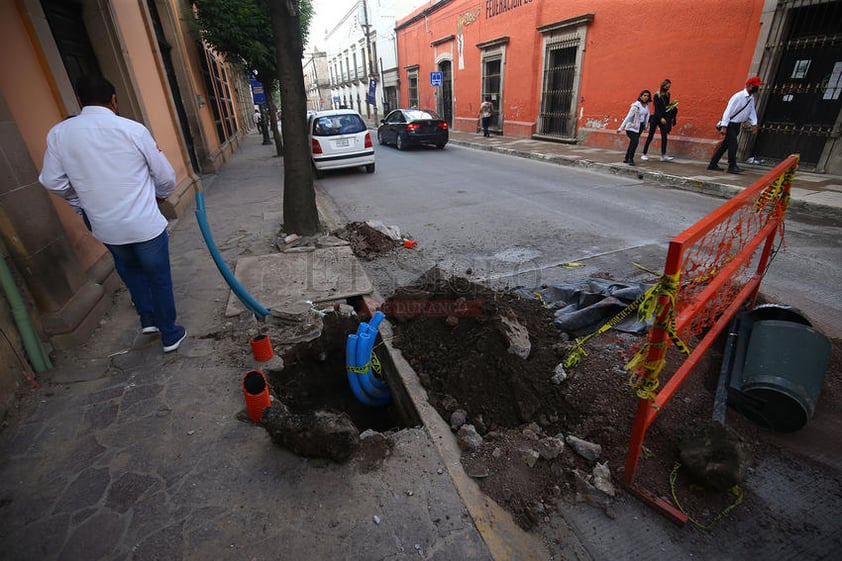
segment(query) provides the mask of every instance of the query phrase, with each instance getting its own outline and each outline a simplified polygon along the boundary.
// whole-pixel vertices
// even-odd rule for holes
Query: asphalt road
[[[478,282],[527,286],[571,280],[607,273],[616,280],[641,281],[653,279],[632,264],[637,262],[653,270],[662,270],[669,240],[725,202],[721,199],[621,177],[448,145],[444,150],[424,146],[401,152],[390,146],[377,146],[377,172],[372,175],[355,169],[332,172],[319,182],[347,222],[375,220],[399,227],[403,233],[419,242],[414,259],[397,258],[369,274],[381,294],[387,295],[434,264]],[[797,307],[830,336],[842,337],[842,225],[787,218],[785,241],[761,286],[761,292],[774,301]],[[562,268],[557,265],[571,262],[582,263],[581,268]]]

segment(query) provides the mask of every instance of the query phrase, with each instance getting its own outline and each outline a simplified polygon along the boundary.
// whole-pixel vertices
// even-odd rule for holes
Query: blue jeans
[[[122,264],[116,269],[128,289],[143,327],[154,326],[160,330],[162,340],[166,346],[181,336],[181,330],[175,325],[176,314],[168,250],[168,236],[166,228],[161,234],[149,241],[129,244],[117,245],[105,244],[116,261]]]

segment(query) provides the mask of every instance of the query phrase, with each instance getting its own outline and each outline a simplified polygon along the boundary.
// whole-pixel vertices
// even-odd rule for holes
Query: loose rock
[[[603,463],[597,463],[593,470],[593,486],[610,497],[615,497],[615,490],[611,479],[610,470],[607,461]]]
[[[482,445],[483,439],[476,431],[474,426],[470,424],[463,424],[457,432],[457,442],[460,447],[465,450],[476,450]]]
[[[560,363],[555,367],[553,375],[551,378],[551,383],[558,385],[568,379],[568,375],[564,367],[563,363]]]
[[[571,446],[576,453],[588,460],[593,461],[599,458],[602,452],[602,449],[600,445],[586,441],[571,435],[568,435],[565,440],[567,444]]]
[[[548,460],[556,459],[564,450],[564,441],[557,438],[551,437],[545,437],[540,440],[538,444],[538,451],[543,459]]]
[[[503,326],[503,333],[507,338],[509,343],[508,352],[526,360],[531,352],[531,344],[528,329],[516,318],[512,316],[501,315],[500,319]]]
[[[451,414],[450,425],[452,430],[457,431],[461,427],[467,422],[467,413],[462,409],[458,409]]]

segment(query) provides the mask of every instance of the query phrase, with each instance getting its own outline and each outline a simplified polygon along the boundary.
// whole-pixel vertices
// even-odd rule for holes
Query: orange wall
[[[47,80],[44,66],[27,32],[24,20],[11,0],[0,0],[0,51],[3,55],[0,59],[0,89],[21,136],[34,167],[34,175],[40,172],[46,147],[46,135],[50,128],[66,116],[52,89],[52,84]],[[86,269],[102,257],[106,250],[100,243],[94,242],[90,233],[67,203],[58,197],[52,196],[53,204],[82,267]],[[21,182],[30,178],[15,178]]]
[[[178,117],[172,109],[167,93],[168,89],[166,77],[159,68],[156,58],[156,53],[149,48],[149,44],[155,44],[155,37],[147,27],[139,6],[135,3],[126,3],[123,8],[114,14],[125,44],[132,47],[130,60],[137,96],[143,102],[146,125],[174,168],[178,182],[183,181],[189,174],[186,156],[183,152],[181,139],[175,126],[178,122]]]
[[[45,71],[27,34],[24,22],[11,0],[0,0],[0,82],[0,87],[20,132],[26,144],[26,148],[32,160],[40,170],[46,145],[46,135],[50,128],[65,117],[61,112],[50,85],[45,76]]]
[[[592,13],[593,21],[588,25],[577,111],[578,137],[588,145],[625,145],[626,140],[614,138],[617,127],[642,89],[656,90],[664,77],[673,80],[672,98],[680,100],[677,126],[670,138],[713,143],[718,137],[713,125],[719,118],[729,97],[744,86],[758,37],[763,0],[674,0],[660,4],[645,0],[533,0],[488,19],[485,1],[457,0],[397,32],[402,103],[408,99],[405,66],[419,64],[419,95],[422,106],[435,107],[434,89],[429,82],[429,72],[437,70],[434,51],[453,50],[455,129],[473,130],[481,93],[481,58],[476,44],[508,35],[503,83],[504,135],[522,128],[507,126],[515,122],[536,123],[540,105],[543,60],[542,39],[537,27]],[[456,33],[458,17],[471,13],[476,21],[463,24],[465,69],[459,71],[454,43],[430,47],[431,42]]]

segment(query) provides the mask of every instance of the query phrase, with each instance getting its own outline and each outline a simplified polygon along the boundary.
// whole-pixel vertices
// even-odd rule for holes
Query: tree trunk
[[[300,16],[297,0],[270,0],[269,4],[277,56],[282,116],[282,133],[285,141],[284,152],[284,186],[283,209],[284,232],[302,235],[314,235],[320,230],[314,190],[311,151],[306,119],[306,95],[301,61],[303,50],[300,26]]]

